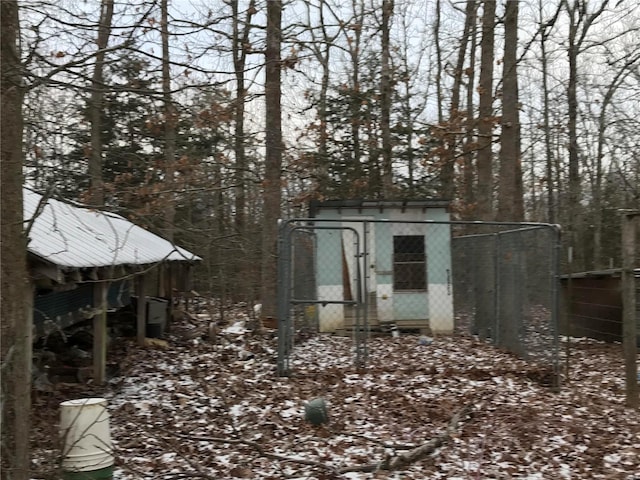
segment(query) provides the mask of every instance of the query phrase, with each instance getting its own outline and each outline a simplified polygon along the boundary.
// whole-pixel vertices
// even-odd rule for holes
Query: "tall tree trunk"
[[[250,1],[245,14],[244,22],[240,19],[239,0],[232,0],[232,49],[235,79],[234,120],[234,132],[233,147],[235,158],[234,187],[235,198],[234,219],[235,230],[240,252],[249,250],[247,243],[248,241],[246,221],[247,199],[247,174],[248,170],[246,150],[245,121],[245,110],[247,99],[247,92],[245,78],[246,60],[251,47],[249,38],[252,17],[256,11],[254,0]],[[246,278],[250,277],[250,261],[241,260],[236,265],[234,280],[227,285],[232,291],[239,292],[247,291]],[[255,292],[251,292],[252,298],[246,300],[251,302],[255,301]]]
[[[277,222],[280,214],[281,196],[281,178],[283,147],[282,141],[281,120],[281,29],[282,4],[281,0],[269,0],[267,4],[267,34],[265,57],[265,80],[266,134],[265,138],[266,148],[264,190],[264,205],[262,243],[262,261],[261,284],[262,318],[276,318],[277,266],[277,237],[278,227]]]
[[[382,145],[382,192],[383,198],[391,198],[393,195],[393,165],[390,122],[392,88],[391,83],[390,50],[390,26],[393,13],[393,0],[383,0],[382,7],[382,22],[381,29],[382,33],[381,54],[381,82],[380,86],[381,100],[381,123]]]
[[[569,64],[569,76],[567,90],[568,112],[568,148],[569,152],[568,205],[567,211],[569,215],[565,220],[569,226],[570,240],[574,246],[577,242],[580,231],[581,207],[580,203],[581,189],[579,161],[579,150],[577,132],[578,111],[577,90],[578,73],[577,61],[579,48],[577,36],[578,32],[578,21],[576,17],[576,5],[574,4],[569,10],[570,15],[568,56]],[[584,265],[584,258],[582,254],[582,249],[576,249],[576,256],[574,263],[581,270]]]
[[[466,96],[466,103],[465,142],[463,158],[463,180],[464,184],[462,195],[464,207],[462,217],[463,219],[468,220],[473,219],[476,200],[475,191],[475,170],[473,161],[474,157],[475,126],[474,111],[475,85],[475,73],[477,42],[477,23],[476,19],[478,4],[476,0],[469,0],[467,4],[467,16],[472,18],[470,37],[470,49],[469,56],[470,62],[468,68]]]
[[[636,53],[633,55],[627,55],[624,62],[614,76],[610,84],[607,88],[601,102],[601,108],[598,117],[598,128],[596,162],[595,169],[595,182],[592,195],[593,203],[593,269],[601,269],[606,267],[606,261],[603,254],[603,218],[605,214],[603,206],[603,181],[604,173],[603,162],[605,154],[605,146],[607,142],[607,127],[609,124],[608,108],[611,104],[617,90],[627,77],[636,70],[640,61],[640,54]]]
[[[246,182],[247,168],[245,128],[245,114],[246,96],[245,73],[247,55],[249,47],[249,37],[251,26],[251,19],[256,11],[255,1],[251,0],[246,11],[246,16],[241,30],[241,24],[238,0],[232,0],[232,20],[233,24],[232,43],[234,70],[236,85],[236,92],[234,106],[234,114],[235,118],[234,131],[235,179],[235,224],[236,230],[241,237],[245,229],[246,219]]]
[[[460,110],[460,101],[462,81],[464,72],[464,64],[467,57],[466,53],[470,38],[470,33],[475,20],[475,1],[468,1],[465,14],[465,22],[453,77],[452,94],[451,102],[449,110],[449,118],[444,137],[445,141],[445,147],[443,150],[443,161],[440,174],[441,184],[441,197],[452,200],[456,198],[455,178],[454,177],[455,171],[457,138],[461,129],[463,116]]]
[[[163,236],[170,241],[174,241],[175,229],[175,203],[174,180],[176,161],[175,157],[176,147],[176,128],[178,116],[176,107],[173,102],[171,89],[169,38],[169,32],[168,28],[169,22],[168,14],[169,0],[161,0],[161,27],[162,49],[162,85],[164,109],[164,126],[165,148],[164,153],[165,173],[165,186]]]
[[[114,0],[102,0],[97,39],[96,43],[98,49],[92,77],[89,107],[89,113],[91,125],[91,143],[90,156],[88,164],[88,171],[90,179],[90,204],[99,206],[104,204],[104,187],[102,169],[103,165],[102,154],[103,149],[102,130],[103,99],[105,88],[103,76],[105,56],[105,51],[107,47],[110,35],[114,8]]]
[[[353,150],[352,155],[354,178],[363,178],[363,173],[361,143],[361,128],[362,118],[360,100],[361,93],[360,88],[361,49],[362,29],[364,21],[364,5],[358,4],[357,0],[352,0],[352,5],[354,16],[354,23],[352,27],[353,37],[348,41],[349,47],[349,53],[352,71],[351,74],[351,87],[353,92],[350,106],[351,114],[350,124]]]
[[[323,32],[324,52],[317,52],[316,57],[320,60],[322,71],[319,100],[318,103],[318,112],[320,123],[318,149],[319,163],[317,171],[318,181],[318,190],[321,195],[325,193],[328,186],[329,179],[328,168],[329,159],[327,142],[328,138],[327,113],[327,104],[330,75],[330,63],[332,43],[335,38],[330,38],[326,29],[324,18],[324,10],[323,6],[324,2],[320,3],[320,21]]]
[[[518,1],[506,2],[504,26],[505,30],[502,84],[503,91],[502,98],[502,117],[500,138],[498,208],[496,219],[500,221],[520,221],[524,220],[522,176],[520,142],[519,103],[517,66],[518,18]]]
[[[12,480],[26,480],[30,478],[29,471],[30,464],[29,445],[31,393],[32,323],[32,305],[33,295],[27,273],[26,241],[23,231],[23,151],[23,124],[22,113],[23,89],[19,47],[19,21],[17,0],[3,0],[0,4],[0,129],[2,133],[0,165],[0,260],[1,265],[0,322],[2,340],[0,344],[1,358],[1,408],[0,427],[2,444],[0,449],[2,477]]]
[[[484,7],[482,19],[481,58],[481,68],[479,84],[479,109],[478,132],[477,175],[478,176],[477,201],[478,205],[477,210],[479,219],[487,221],[493,220],[493,179],[492,170],[493,166],[492,155],[492,135],[494,122],[493,109],[493,75],[494,53],[494,33],[496,4],[495,0],[484,0]]]
[[[568,112],[568,122],[567,126],[568,134],[569,172],[569,204],[567,210],[568,218],[564,219],[569,227],[571,243],[576,247],[574,265],[579,269],[586,269],[586,254],[584,246],[587,241],[584,222],[584,212],[581,203],[582,196],[578,136],[578,100],[577,96],[578,74],[578,56],[589,29],[593,23],[605,10],[609,0],[603,0],[593,13],[587,13],[589,0],[562,0],[569,16],[568,60],[569,64],[569,74],[567,90]]]
[[[550,106],[548,61],[547,50],[547,41],[549,34],[548,30],[552,25],[549,24],[541,26],[540,44],[543,94],[543,121],[545,152],[545,170],[547,189],[547,221],[554,224],[556,220],[555,211],[554,176],[552,142],[551,139]],[[538,8],[542,22],[544,0],[539,0]]]
[[[453,129],[452,124],[444,125],[444,100],[442,84],[443,69],[442,50],[440,39],[441,13],[441,0],[436,0],[435,7],[435,16],[433,28],[433,32],[436,60],[435,84],[436,90],[436,108],[438,125],[446,130]],[[453,199],[455,195],[454,178],[454,157],[449,155],[448,146],[449,137],[450,132],[445,132],[443,136],[437,135],[437,140],[440,159],[439,179],[440,183],[439,195],[443,198],[449,199]],[[455,91],[455,72],[453,90]],[[456,99],[452,98],[452,105]],[[455,96],[454,92],[451,96]]]
[[[328,126],[327,118],[328,114],[328,96],[331,68],[331,50],[334,46],[334,42],[340,33],[330,35],[327,27],[328,21],[325,17],[325,8],[329,8],[326,0],[321,0],[317,6],[318,26],[322,35],[318,38],[312,25],[316,14],[311,12],[313,7],[310,3],[306,3],[307,13],[307,23],[309,27],[309,33],[312,39],[309,46],[322,71],[320,83],[320,88],[316,107],[319,124],[317,146],[317,155],[313,166],[315,177],[315,192],[322,198],[328,193],[329,179]]]
[[[493,166],[492,135],[494,122],[493,107],[493,77],[495,16],[496,4],[495,0],[484,0],[484,6],[482,18],[481,58],[479,86],[479,107],[477,169],[478,184],[477,191],[477,211],[479,219],[485,221],[493,221]],[[494,270],[490,268],[483,268],[479,273],[479,281],[477,282],[475,327],[482,339],[490,335],[492,322],[495,318],[496,306],[493,300],[495,296],[495,286]],[[494,261],[491,256],[491,251],[483,248],[479,253],[480,257],[477,261],[482,265],[492,265]]]

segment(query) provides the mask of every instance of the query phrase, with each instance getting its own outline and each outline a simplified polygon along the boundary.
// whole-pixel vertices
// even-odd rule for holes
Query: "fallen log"
[[[460,424],[471,416],[471,406],[467,405],[453,415],[447,425],[445,431],[421,445],[394,456],[389,455],[379,462],[339,468],[321,461],[270,452],[268,448],[258,442],[239,437],[232,438],[181,434],[176,432],[166,432],[179,438],[197,441],[205,441],[231,445],[243,445],[254,449],[258,455],[276,461],[296,464],[314,467],[331,473],[335,475],[341,475],[351,472],[369,472],[399,470],[427,457],[450,440]]]
[[[450,440],[453,434],[457,429],[460,422],[466,420],[471,414],[471,407],[467,405],[457,412],[450,420],[444,432],[425,443],[406,452],[401,453],[395,456],[389,456],[377,463],[345,467],[338,470],[340,474],[352,472],[373,472],[381,470],[399,470],[406,466],[423,459],[432,454],[435,450],[443,445]]]

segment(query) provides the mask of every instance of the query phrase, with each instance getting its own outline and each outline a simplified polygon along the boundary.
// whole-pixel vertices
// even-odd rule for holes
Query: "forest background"
[[[117,2],[106,0],[78,2],[19,1],[24,89],[24,140],[26,184],[38,190],[114,210],[205,257],[199,289],[257,300],[267,192],[274,187],[280,191],[275,218],[306,215],[306,203],[313,198],[450,198],[456,218],[560,223],[577,248],[576,269],[596,269],[618,263],[619,209],[638,207],[640,176],[637,143],[640,69],[639,14],[632,2],[590,1],[527,2],[297,1],[284,2],[278,27],[281,102],[266,115],[267,4],[258,0],[206,2],[179,0]],[[278,117],[285,135],[276,141],[276,158],[269,158],[266,136]]]
[[[620,266],[620,209],[637,209],[640,204],[640,12],[633,1],[615,0],[430,1],[390,0],[86,0],[82,1],[2,0],[2,151],[3,295],[24,269],[24,257],[5,253],[23,247],[20,186],[120,213],[203,257],[196,276],[196,289],[229,301],[257,301],[275,297],[275,254],[277,218],[305,216],[310,199],[410,199],[433,197],[451,199],[453,219],[545,222],[562,224],[564,243],[574,248],[574,271]],[[3,320],[15,317],[21,305],[3,302]]]

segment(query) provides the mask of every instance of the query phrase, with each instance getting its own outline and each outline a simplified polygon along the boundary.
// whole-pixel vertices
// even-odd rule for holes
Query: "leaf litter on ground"
[[[570,339],[569,358],[562,358],[561,367],[566,370],[559,393],[549,387],[547,368],[521,360],[470,335],[439,336],[426,344],[416,335],[370,337],[366,367],[355,368],[352,338],[332,335],[315,335],[294,346],[289,377],[276,376],[277,341],[274,332],[256,336],[235,322],[211,339],[186,335],[192,324],[176,323],[167,337],[167,346],[137,346],[132,339],[118,339],[109,354],[119,362],[119,374],[102,387],[90,384],[58,384],[51,392],[33,397],[33,479],[54,478],[59,467],[60,443],[57,430],[59,401],[96,395],[107,399],[116,460],[115,480],[200,478],[409,479],[640,479],[640,420],[638,412],[625,407],[624,367],[621,346],[584,339]],[[315,398],[325,399],[330,422],[316,427],[304,420],[304,405]]]

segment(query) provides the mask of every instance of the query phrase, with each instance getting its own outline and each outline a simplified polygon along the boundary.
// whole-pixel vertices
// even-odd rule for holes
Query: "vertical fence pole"
[[[355,324],[354,335],[356,355],[355,364],[357,368],[363,368],[363,362],[362,352],[363,344],[363,311],[362,278],[362,267],[361,269],[362,254],[359,235],[357,231],[353,231],[353,248],[354,254],[353,263],[355,282],[355,291],[352,295],[352,300],[355,300]]]
[[[502,340],[503,338],[502,331],[503,325],[501,317],[500,319],[499,301],[501,293],[500,287],[501,287],[500,269],[501,241],[500,232],[496,232],[493,237],[494,239],[492,257],[492,300],[491,313],[493,317],[493,320],[491,328],[491,338],[494,345],[501,345]]]
[[[142,347],[145,343],[147,318],[146,313],[147,306],[146,304],[145,279],[145,274],[143,273],[136,278],[137,287],[136,289],[137,299],[136,322],[137,333],[136,331],[137,344]]]
[[[572,322],[571,311],[573,303],[573,246],[569,245],[567,253],[568,267],[567,288],[566,303],[565,309],[566,331],[565,359],[566,365],[565,364],[566,373],[565,373],[567,381],[570,381],[570,366],[572,327],[573,323]]]
[[[94,308],[96,312],[93,318],[93,357],[94,383],[97,385],[104,385],[106,378],[107,322],[107,299],[109,283],[106,279],[94,284]]]
[[[637,369],[637,348],[636,303],[636,294],[634,268],[636,249],[637,224],[640,217],[640,211],[626,212],[622,216],[622,253],[623,257],[622,280],[623,328],[623,342],[625,361],[626,406],[637,409],[639,405]]]
[[[278,253],[277,266],[278,270],[277,281],[277,315],[278,347],[277,370],[278,376],[288,376],[290,372],[289,363],[289,337],[291,329],[289,315],[290,261],[291,250],[289,241],[290,237],[290,231],[289,224],[285,221],[281,220],[279,225],[278,234]]]
[[[561,236],[562,232],[559,226],[550,226],[551,232],[553,240],[551,268],[550,276],[551,280],[551,325],[553,333],[553,362],[554,376],[552,388],[556,391],[560,391],[561,386],[560,363],[560,344],[559,340],[560,332],[560,261],[562,249],[562,241]],[[569,330],[567,327],[567,345],[569,345]],[[569,364],[567,362],[567,375],[568,373]]]
[[[362,320],[361,331],[359,332],[360,338],[358,349],[358,367],[363,368],[366,364],[368,355],[367,338],[369,334],[369,321],[368,317],[369,303],[369,288],[368,284],[369,272],[368,264],[369,246],[369,222],[364,221],[362,231],[363,232],[362,239],[359,239],[361,243],[359,254],[357,260],[359,268],[359,290],[360,296],[359,300],[362,316]]]

